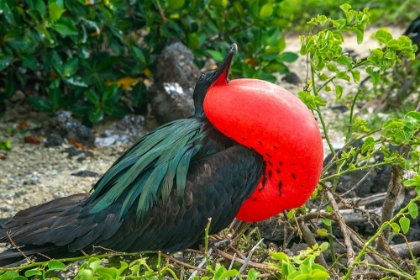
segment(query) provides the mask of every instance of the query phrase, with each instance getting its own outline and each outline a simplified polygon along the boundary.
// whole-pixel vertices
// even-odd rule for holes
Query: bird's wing
[[[95,206],[91,209],[91,213],[97,213],[110,206],[121,197],[125,197],[119,215],[120,219],[136,204],[137,209],[136,214],[137,222],[141,221],[146,213],[158,200],[162,200],[164,204],[168,202],[169,196],[175,187],[178,197],[178,202],[182,204],[187,175],[190,163],[226,148],[217,141],[208,145],[208,137],[209,123],[199,119],[190,118],[172,122],[143,137],[117,160],[95,185],[91,196],[87,201],[87,205],[95,202]]]

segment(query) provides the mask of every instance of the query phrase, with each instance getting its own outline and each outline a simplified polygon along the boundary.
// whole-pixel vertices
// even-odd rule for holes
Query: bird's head
[[[229,83],[228,77],[233,59],[234,54],[237,52],[237,44],[232,44],[228,53],[216,70],[204,73],[200,77],[196,84],[193,95],[194,102],[195,108],[195,112],[194,117],[204,117],[205,115],[203,108],[203,103],[207,92],[211,86],[224,85]]]

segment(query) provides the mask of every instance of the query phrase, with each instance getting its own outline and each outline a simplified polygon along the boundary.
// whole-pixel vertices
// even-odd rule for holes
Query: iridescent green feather
[[[137,199],[137,220],[141,220],[146,212],[161,198],[166,203],[175,184],[179,203],[182,203],[186,183],[186,179],[190,162],[194,160],[194,156],[200,151],[201,146],[195,144],[205,136],[203,130],[201,120],[191,118],[172,122],[143,137],[124,154],[116,162],[104,176],[98,182],[93,188],[94,190],[88,201],[99,199],[98,203],[92,208],[91,212],[96,213],[108,207],[122,195],[125,197],[120,214],[121,219],[133,205]]]

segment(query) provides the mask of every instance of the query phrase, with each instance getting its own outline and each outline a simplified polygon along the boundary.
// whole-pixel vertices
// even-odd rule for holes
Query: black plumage
[[[255,152],[238,144],[221,133],[206,119],[203,109],[203,101],[208,88],[218,79],[227,79],[233,56],[237,45],[233,45],[229,53],[217,70],[202,75],[196,85],[194,93],[195,113],[191,118],[174,121],[159,128],[143,137],[117,160],[95,185],[92,194],[79,194],[59,199],[21,211],[0,228],[0,242],[9,242],[9,235],[27,256],[39,253],[55,258],[81,254],[80,249],[90,253],[94,245],[118,251],[133,252],[149,250],[160,250],[166,252],[172,252],[185,249],[193,245],[203,238],[208,218],[212,218],[210,233],[214,234],[226,227],[234,218],[243,202],[251,195],[263,173],[264,165],[262,157]],[[0,254],[0,266],[24,258],[16,249],[10,249]]]

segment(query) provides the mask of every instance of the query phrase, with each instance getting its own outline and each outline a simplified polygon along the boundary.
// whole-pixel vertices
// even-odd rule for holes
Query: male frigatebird
[[[190,118],[173,121],[144,136],[118,159],[94,186],[91,194],[78,194],[55,200],[20,212],[0,228],[0,242],[15,243],[27,256],[39,253],[55,258],[91,252],[94,245],[118,251],[131,252],[157,250],[172,252],[188,248],[203,238],[205,227],[211,217],[210,234],[217,233],[230,224],[239,211],[238,218],[247,221],[261,220],[287,209],[300,206],[305,202],[317,184],[322,166],[322,143],[317,125],[310,111],[296,97],[277,86],[260,80],[244,79],[227,81],[233,57],[238,47],[233,43],[227,56],[215,71],[203,74],[197,82],[194,92],[195,114]],[[23,258],[21,253],[15,249],[10,249],[0,254],[0,266]]]

